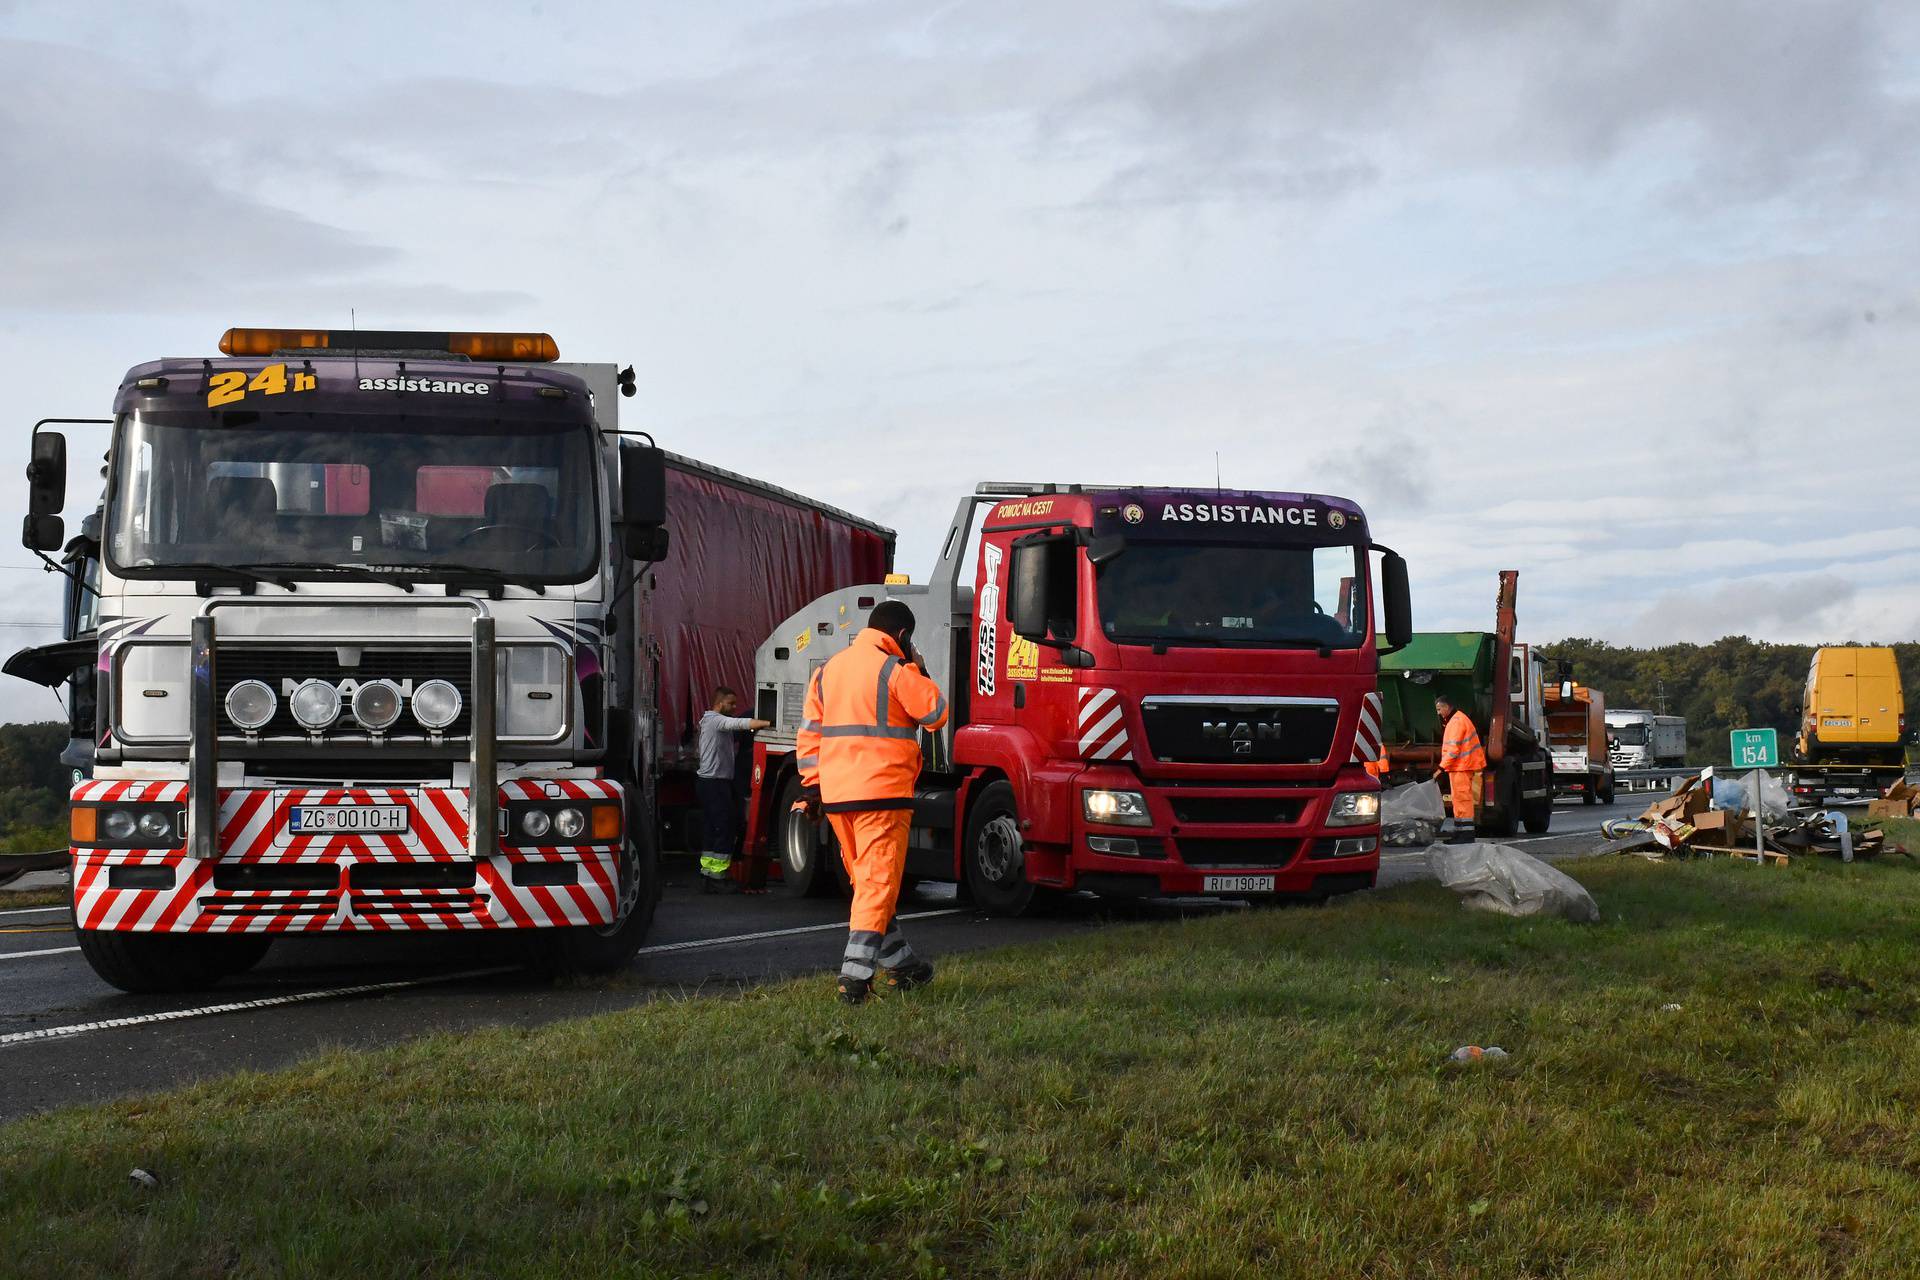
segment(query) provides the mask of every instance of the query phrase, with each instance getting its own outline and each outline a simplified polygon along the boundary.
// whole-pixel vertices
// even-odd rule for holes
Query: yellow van
[[[1904,759],[1905,720],[1902,687],[1893,650],[1883,647],[1834,647],[1815,650],[1805,689],[1801,727],[1796,745],[1800,761],[1814,764],[1844,761],[1897,764]]]

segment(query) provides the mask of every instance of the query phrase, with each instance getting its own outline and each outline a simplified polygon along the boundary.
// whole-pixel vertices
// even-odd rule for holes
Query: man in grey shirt
[[[722,685],[714,690],[709,710],[704,713],[698,725],[699,763],[695,786],[705,828],[700,863],[702,890],[712,893],[734,892],[737,886],[728,873],[740,839],[739,806],[734,783],[737,742],[733,735],[769,727],[770,722],[736,715],[740,699],[734,690]]]

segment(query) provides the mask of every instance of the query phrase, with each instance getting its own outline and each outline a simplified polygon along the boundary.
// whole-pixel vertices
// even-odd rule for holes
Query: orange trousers
[[[1476,809],[1476,787],[1480,774],[1478,770],[1448,772],[1452,805],[1452,815],[1457,822],[1470,823],[1474,820]]]
[[[872,810],[828,814],[852,888],[852,902],[849,926],[852,932],[886,933],[893,919],[902,883],[911,813],[908,809]]]

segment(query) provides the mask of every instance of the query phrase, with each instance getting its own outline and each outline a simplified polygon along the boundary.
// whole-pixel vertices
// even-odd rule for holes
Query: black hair
[[[905,633],[909,635],[914,631],[916,619],[910,607],[902,601],[890,599],[877,603],[868,616],[867,626],[895,636]]]
[[[714,688],[709,700],[709,705],[716,703],[723,697],[729,696],[738,697],[737,691],[729,686],[719,685]]]

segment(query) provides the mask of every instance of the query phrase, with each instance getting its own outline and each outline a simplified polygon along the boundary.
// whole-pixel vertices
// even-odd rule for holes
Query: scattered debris
[[[1509,1056],[1505,1050],[1499,1046],[1486,1046],[1471,1045],[1458,1048],[1450,1055],[1452,1061],[1463,1063],[1490,1060],[1504,1060]]]
[[[1602,835],[1610,841],[1628,841],[1614,851],[1658,860],[1670,856],[1755,856],[1755,836],[1749,798],[1758,772],[1737,780],[1715,779],[1710,768],[1682,783],[1673,793],[1655,801],[1635,820],[1610,820],[1602,824]],[[1871,858],[1885,851],[1908,852],[1887,842],[1879,830],[1852,830],[1845,815],[1821,809],[1792,809],[1785,802],[1785,791],[1769,776],[1761,787],[1765,814],[1761,836],[1764,861],[1782,865],[1797,857],[1826,856],[1851,861],[1854,857]],[[1920,790],[1902,782],[1890,789],[1886,797],[1867,806],[1868,817],[1902,816],[1920,807]]]
[[[159,1188],[159,1181],[155,1175],[142,1168],[134,1168],[129,1175],[130,1181],[139,1186],[150,1190]]]
[[[1683,1011],[1683,1005],[1676,1003],[1668,1003],[1661,1006],[1661,1012],[1666,1013],[1678,1013]]]
[[[1591,923],[1601,918],[1596,902],[1585,888],[1566,874],[1513,847],[1478,841],[1462,845],[1435,845],[1427,852],[1429,870],[1442,885],[1462,895],[1465,907],[1514,916],[1559,915],[1576,922]]]
[[[1865,815],[1870,818],[1907,818],[1915,816],[1920,809],[1920,789],[1902,779],[1891,786],[1881,798],[1869,803]]]

